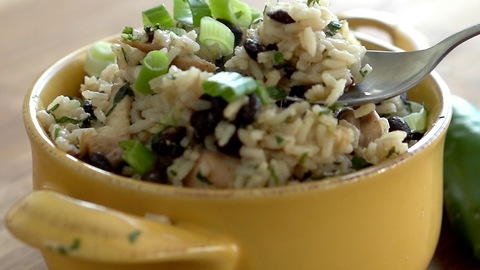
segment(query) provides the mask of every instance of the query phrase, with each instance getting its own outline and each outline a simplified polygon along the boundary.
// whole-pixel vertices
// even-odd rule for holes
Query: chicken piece
[[[120,164],[123,161],[122,156],[123,151],[118,144],[119,141],[129,139],[129,134],[128,129],[130,125],[130,114],[132,99],[130,96],[125,96],[121,101],[117,103],[115,107],[108,117],[105,126],[98,129],[96,134],[90,134],[88,138],[84,138],[81,140],[85,142],[85,149],[89,155],[96,154],[100,154],[106,158],[114,168]]]
[[[349,108],[343,108],[337,115],[338,120],[345,120],[347,121],[359,129],[360,133],[359,144],[360,147],[366,147],[369,143],[382,136],[384,130],[382,125],[380,121],[380,117],[376,111],[372,111],[372,112],[366,115],[359,118],[355,117],[353,109]]]
[[[222,154],[209,151],[201,153],[194,168],[191,171],[184,180],[184,185],[186,186],[198,188],[230,188],[235,177],[236,169],[239,163],[239,159],[234,157],[228,156]]]

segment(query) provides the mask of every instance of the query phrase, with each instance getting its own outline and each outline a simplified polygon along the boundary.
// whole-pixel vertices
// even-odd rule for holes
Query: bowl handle
[[[341,12],[337,14],[338,18],[347,20],[351,29],[354,30],[358,28],[372,28],[376,30],[380,30],[388,34],[391,39],[392,44],[406,51],[422,49],[429,47],[429,44],[425,36],[419,32],[416,28],[409,24],[402,18],[388,12],[366,9],[352,9]]]
[[[152,268],[161,269],[162,263],[168,263],[171,270],[172,263],[179,262],[187,268],[196,269],[195,266],[204,265],[209,269],[233,269],[236,261],[238,250],[235,244],[227,238],[209,233],[196,231],[179,227],[166,223],[123,213],[101,206],[69,197],[53,191],[42,190],[32,192],[13,206],[6,215],[6,225],[13,235],[30,245],[39,249],[47,257],[55,261],[55,256],[63,258],[69,257],[68,263],[80,262],[84,265],[91,262],[85,269],[103,269],[97,265],[126,265],[139,269],[135,266],[146,262]],[[74,266],[68,269],[79,269]]]

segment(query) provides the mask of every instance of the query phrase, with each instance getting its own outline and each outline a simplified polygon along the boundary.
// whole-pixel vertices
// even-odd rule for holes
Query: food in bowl
[[[348,28],[348,22],[340,20],[328,9],[329,1],[297,1],[290,2],[267,2],[261,14],[240,1],[215,1],[205,2],[175,1],[173,17],[162,6],[143,12],[145,27],[138,29],[126,27],[116,43],[96,43],[91,49],[86,64],[86,76],[77,97],[59,96],[44,108],[39,108],[37,115],[50,137],[59,148],[96,167],[125,176],[158,183],[201,188],[252,188],[278,186],[319,180],[332,176],[347,174],[405,153],[425,132],[426,112],[422,105],[408,100],[404,95],[376,104],[348,107],[336,102],[343,92],[367,75],[371,67],[360,63],[365,50]],[[293,96],[305,101],[292,101]],[[314,101],[323,101],[325,105],[318,105]],[[224,3],[228,3],[230,9],[225,9]]]

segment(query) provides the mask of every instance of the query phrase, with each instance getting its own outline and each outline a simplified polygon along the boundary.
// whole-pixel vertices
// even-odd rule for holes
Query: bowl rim
[[[450,92],[449,87],[439,75],[434,71],[426,78],[435,83],[441,104],[438,117],[425,135],[404,154],[364,169],[344,175],[335,176],[320,180],[283,186],[239,189],[201,189],[146,182],[104,171],[82,161],[56,147],[44,130],[36,115],[37,104],[41,91],[48,82],[51,77],[71,63],[79,60],[81,56],[85,54],[89,44],[68,54],[55,62],[50,66],[35,80],[26,94],[23,103],[23,122],[31,144],[35,142],[44,150],[59,160],[61,164],[76,170],[82,171],[88,175],[95,176],[96,180],[108,182],[107,184],[115,185],[155,194],[169,194],[177,196],[226,198],[224,197],[276,196],[316,190],[327,190],[342,186],[350,185],[356,182],[369,178],[373,175],[396,167],[434,143],[447,130],[451,117],[451,106],[448,96]],[[401,50],[389,43],[361,33],[356,33],[358,38],[381,46],[389,50]],[[113,35],[102,40],[111,40],[119,35]]]

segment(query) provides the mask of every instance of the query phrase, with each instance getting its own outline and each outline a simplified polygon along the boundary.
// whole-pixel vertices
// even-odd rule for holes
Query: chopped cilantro
[[[177,171],[173,170],[170,170],[168,171],[171,176],[177,176],[178,175]]]
[[[362,68],[359,72],[362,77],[366,77],[366,75],[370,72],[367,70],[363,69]]]
[[[395,154],[396,154],[396,149],[395,147],[391,147],[389,150],[388,155],[387,153],[387,158],[389,158]]]
[[[278,52],[275,52],[273,56],[275,64],[278,66],[282,66],[286,64],[287,63],[282,53],[277,51]]]
[[[272,87],[268,87],[267,90],[269,96],[273,99],[282,99],[286,97],[287,95],[287,94],[285,90],[279,87],[274,86]]]
[[[138,41],[140,37],[134,35],[134,29],[132,27],[128,26],[125,26],[121,33],[121,38],[126,41]]]
[[[326,107],[322,107],[319,111],[318,114],[319,116],[323,115],[326,115],[331,113],[331,109]]]
[[[270,175],[277,184],[280,183],[280,179],[276,172],[274,167],[270,165],[269,164],[268,168],[270,172]]]
[[[133,244],[133,242],[134,244],[142,232],[141,230],[136,230],[131,232],[130,232],[127,237],[129,242]]]
[[[282,144],[284,142],[284,138],[281,136],[277,135],[276,134],[275,139],[278,145]]]
[[[56,104],[50,109],[46,111],[49,115],[50,114],[56,110],[60,105],[61,104],[56,103],[58,104]]]
[[[77,125],[78,124],[84,123],[84,122],[89,120],[88,117],[85,119],[77,119],[65,116],[59,117],[61,118],[56,118],[54,114],[53,116],[53,112],[59,108],[60,104],[55,104],[52,108],[46,111],[47,113],[52,115],[56,123],[64,124],[65,123],[69,123]],[[57,131],[56,129],[55,134],[55,138],[57,137],[59,130]]]
[[[351,160],[353,169],[358,170],[371,166],[371,164],[367,162],[364,158],[357,156],[353,156]]]
[[[331,21],[327,26],[325,30],[326,35],[331,37],[335,35],[343,26],[343,22],[341,21]]]
[[[106,116],[109,116],[114,109],[117,105],[124,97],[129,96],[133,96],[133,91],[128,83],[126,83],[118,90],[114,97],[113,104],[111,108],[107,113]]]
[[[202,172],[198,172],[196,175],[196,177],[199,181],[208,185],[213,185],[213,184],[208,177],[207,177],[200,173]]]
[[[298,163],[301,165],[303,165],[308,157],[308,153],[306,152],[302,154],[299,159]]]
[[[79,238],[74,238],[70,244],[71,245],[59,245],[53,244],[47,245],[47,248],[51,249],[63,255],[67,255],[71,252],[79,249],[81,245],[81,242]]]

